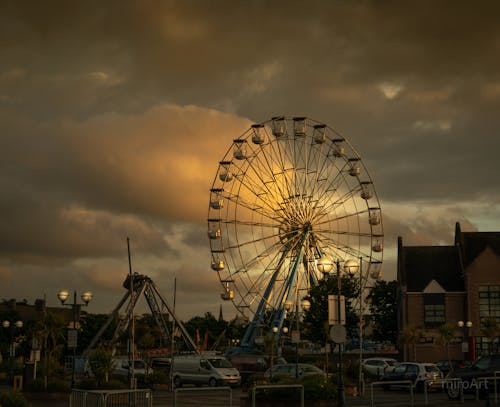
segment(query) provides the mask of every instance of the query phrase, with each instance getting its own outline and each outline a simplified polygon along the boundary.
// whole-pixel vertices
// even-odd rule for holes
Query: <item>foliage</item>
[[[338,283],[336,275],[328,275],[327,277],[319,281],[317,285],[311,288],[309,295],[305,298],[310,301],[311,305],[309,311],[304,311],[303,326],[303,337],[317,343],[325,343],[328,339],[328,295],[337,295],[338,291]],[[346,274],[341,274],[341,295],[345,295],[346,299],[359,297],[359,283],[358,279]],[[356,311],[351,306],[350,301],[346,301],[346,328],[349,336],[351,337],[355,335],[358,324],[358,317]],[[323,329],[318,329],[318,327],[323,327]]]
[[[49,380],[45,388],[44,378],[38,378],[27,382],[24,387],[26,391],[33,392],[62,392],[66,393],[71,391],[69,384],[65,380],[55,379]]]
[[[81,327],[78,333],[78,353],[80,353],[88,347],[93,339],[104,325],[110,316],[106,314],[84,314],[86,315],[80,319]],[[102,335],[101,340],[108,341],[112,338],[117,325],[117,321],[113,320],[104,331]]]
[[[446,351],[448,361],[450,366],[452,366],[449,345],[454,340],[455,334],[454,336],[455,330],[455,325],[451,323],[441,325],[438,329],[439,336],[438,341],[443,347]]]
[[[112,379],[105,383],[99,385],[95,377],[88,377],[83,379],[77,384],[77,388],[85,390],[103,389],[108,390],[115,390],[126,389],[129,385],[122,380]]]
[[[376,341],[389,341],[394,344],[396,343],[398,338],[397,315],[397,289],[398,285],[396,280],[390,281],[379,280],[375,282],[366,299],[369,301],[370,317],[373,323],[373,330],[372,339]]]
[[[22,393],[15,391],[8,391],[0,394],[0,406],[5,407],[27,407],[29,406],[28,402]]]
[[[64,348],[65,322],[61,315],[47,312],[42,320],[38,321],[36,328],[38,332],[43,339],[43,348],[44,352],[43,367],[44,374],[50,379],[54,368],[53,360],[60,351]]]
[[[411,345],[412,349],[413,359],[411,360],[415,361],[417,360],[416,349],[416,345],[419,339],[422,335],[422,329],[409,324],[403,329],[402,334],[402,338],[403,342],[407,345]]]
[[[103,348],[98,348],[92,352],[89,356],[89,362],[90,368],[92,372],[95,376],[99,385],[108,381],[113,369],[113,355],[111,351]]]
[[[186,329],[197,345],[202,347],[206,335],[208,340],[207,347],[208,351],[227,327],[227,321],[216,319],[212,313],[208,312],[207,311],[203,317],[197,316],[192,318],[184,324]]]

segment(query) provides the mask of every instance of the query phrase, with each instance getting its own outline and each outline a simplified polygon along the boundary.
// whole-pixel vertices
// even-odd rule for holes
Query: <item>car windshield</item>
[[[230,362],[225,359],[219,358],[215,358],[213,359],[208,359],[211,365],[215,368],[232,368],[232,366]]]
[[[386,363],[390,366],[396,366],[398,362],[397,361],[387,360],[386,359]]]
[[[480,369],[487,369],[489,366],[489,359],[484,357],[479,359],[473,364],[473,367]]]

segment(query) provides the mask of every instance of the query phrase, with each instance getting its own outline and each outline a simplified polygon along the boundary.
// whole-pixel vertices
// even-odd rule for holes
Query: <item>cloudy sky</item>
[[[278,115],[302,115],[325,123],[345,136],[360,153],[375,184],[383,212],[385,237],[384,278],[394,280],[397,236],[402,236],[405,244],[452,244],[455,222],[459,221],[464,231],[500,231],[500,190],[498,186],[500,137],[500,7],[498,2],[440,1],[202,1],[3,1],[0,9],[0,299],[45,299],[54,306],[59,289],[93,290],[95,297],[88,312],[110,312],[124,293],[121,283],[128,272],[126,236],[131,238],[133,270],[151,276],[168,302],[172,300],[174,282],[177,278],[177,311],[183,319],[209,311],[218,316],[220,286],[210,266],[210,253],[206,231],[209,191],[218,163],[234,140],[254,124]],[[235,312],[228,303],[224,304],[225,318],[232,318]]]

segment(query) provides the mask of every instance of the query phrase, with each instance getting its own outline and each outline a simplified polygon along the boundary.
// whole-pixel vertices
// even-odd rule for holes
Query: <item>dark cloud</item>
[[[119,295],[121,287],[112,288],[127,265],[122,263],[126,236],[131,237],[142,268],[168,288],[175,275],[191,288],[181,292],[186,301],[218,304],[217,282],[210,273],[205,229],[208,193],[218,163],[233,140],[252,124],[279,114],[307,116],[330,125],[345,136],[361,154],[374,181],[384,213],[386,236],[386,275],[394,275],[396,237],[401,235],[408,244],[451,244],[456,220],[466,229],[498,228],[497,152],[500,147],[500,25],[496,22],[500,7],[498,2],[425,1],[421,2],[379,1],[348,2],[332,1],[189,1],[69,2],[55,0],[43,2],[3,1],[0,7],[0,183],[0,201],[0,277],[6,290],[22,297],[20,285],[25,276],[49,275],[47,282],[72,282],[63,271],[70,268],[102,297],[108,288]]]

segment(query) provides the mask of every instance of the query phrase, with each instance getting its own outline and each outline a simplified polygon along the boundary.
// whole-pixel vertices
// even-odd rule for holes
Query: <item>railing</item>
[[[70,396],[70,407],[153,407],[153,400],[152,391],[149,389],[127,390],[81,390],[73,389]]]
[[[412,381],[408,380],[402,380],[398,381],[380,381],[372,382],[370,385],[370,403],[371,407],[375,406],[374,405],[374,392],[373,390],[374,386],[383,386],[388,385],[386,386],[395,385],[409,387],[410,391],[410,405],[414,407],[414,386]]]

